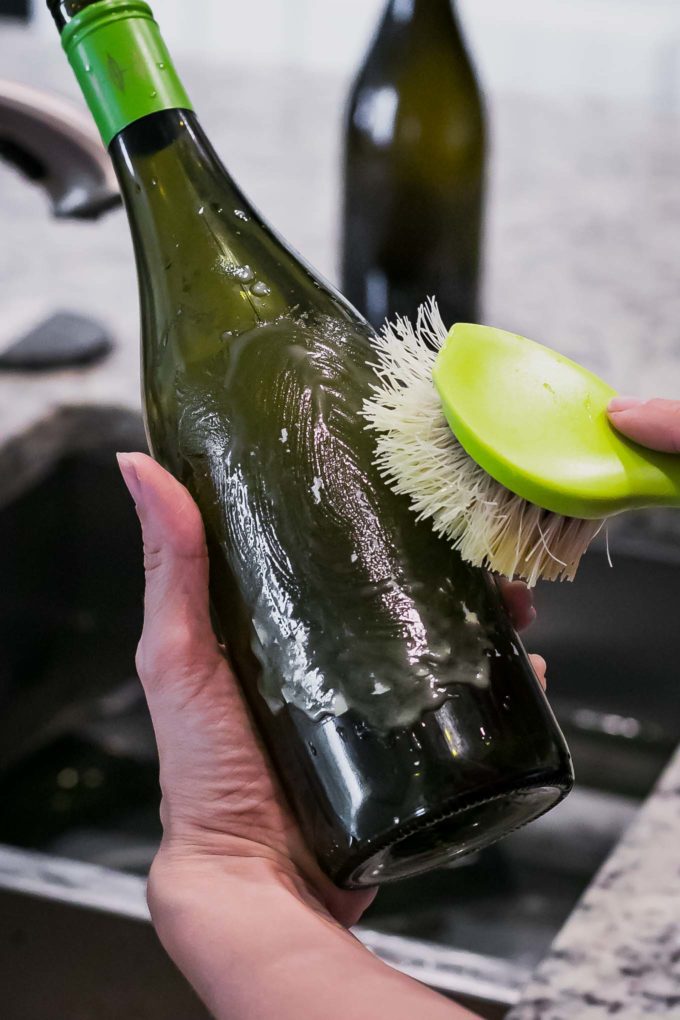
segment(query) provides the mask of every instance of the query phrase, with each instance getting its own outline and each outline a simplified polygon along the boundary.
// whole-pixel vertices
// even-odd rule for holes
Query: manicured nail
[[[638,398],[629,396],[617,396],[612,399],[608,406],[608,411],[612,413],[622,412],[641,405],[644,401]]]
[[[119,467],[124,481],[136,505],[139,506],[142,502],[142,487],[134,463],[130,454],[124,453],[117,453],[116,455]]]

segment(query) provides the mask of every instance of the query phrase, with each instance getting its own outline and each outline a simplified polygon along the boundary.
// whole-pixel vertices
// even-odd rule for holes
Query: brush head
[[[434,301],[420,309],[415,328],[406,318],[387,326],[376,342],[376,371],[379,381],[363,410],[369,426],[377,432],[377,466],[395,492],[409,496],[413,510],[423,519],[430,519],[435,530],[448,539],[467,561],[510,577],[519,576],[534,585],[538,579],[573,579],[581,557],[602,526],[602,519],[581,519],[559,514],[530,503],[502,484],[471,457],[453,433],[432,378],[439,352],[449,337]],[[542,442],[542,434],[525,406],[522,411],[530,431]],[[480,384],[484,402],[502,403],[506,393],[486,393],[484,384]],[[489,420],[489,435],[493,436],[493,414]],[[507,378],[502,390],[511,389],[511,378]],[[481,368],[470,368],[472,381]]]

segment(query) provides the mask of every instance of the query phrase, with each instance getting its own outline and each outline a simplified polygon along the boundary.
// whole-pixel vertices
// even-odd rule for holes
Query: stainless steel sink
[[[121,440],[108,432],[74,440],[56,464],[0,511],[0,844],[0,956],[6,1020],[111,1018],[134,1014],[144,1020],[206,1016],[164,957],[147,925],[142,882],[159,837],[153,740],[132,664],[140,623],[142,584],[138,524],[112,457]],[[383,889],[358,934],[385,960],[491,1017],[503,1016],[593,875],[621,835],[675,747],[680,690],[674,670],[680,645],[676,606],[680,587],[680,530],[672,513],[632,516],[611,528],[612,569],[602,545],[588,555],[575,585],[544,585],[537,594],[540,618],[527,643],[548,658],[551,698],[574,753],[578,783],[573,795],[549,815],[487,851],[440,872]],[[143,448],[141,425],[126,423],[125,447]],[[33,986],[20,975],[40,972],[42,1011],[35,1012]],[[162,985],[162,994],[149,995],[149,988]]]

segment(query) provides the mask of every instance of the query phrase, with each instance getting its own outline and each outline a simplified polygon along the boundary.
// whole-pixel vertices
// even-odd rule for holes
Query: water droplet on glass
[[[150,93],[150,98],[156,98],[158,93],[157,92],[156,90],[152,90]]]
[[[262,281],[258,281],[253,285],[252,289],[252,293],[257,296],[263,297],[269,295],[271,291],[270,287]]]
[[[308,745],[313,756],[317,756],[318,753],[316,748],[310,741]]]
[[[254,278],[254,272],[248,264],[243,266],[235,267],[233,271],[233,276],[240,281],[244,283],[250,283]]]
[[[87,64],[85,67],[85,69],[86,73],[90,73],[92,72],[92,68],[91,65]]]
[[[165,68],[165,64],[162,62],[158,62],[158,64],[157,65],[160,70],[164,70]]]
[[[198,210],[198,214],[201,215],[204,213],[204,206],[201,206]]]
[[[153,178],[152,178],[150,182],[150,183],[152,187],[156,187],[157,185],[157,179]]]
[[[238,209],[234,209],[234,214],[240,219],[247,222],[248,221],[248,217],[246,213],[242,210]]]

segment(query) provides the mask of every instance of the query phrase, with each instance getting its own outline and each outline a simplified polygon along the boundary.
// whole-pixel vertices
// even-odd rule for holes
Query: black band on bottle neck
[[[53,18],[60,33],[63,29],[80,11],[98,1],[99,0],[46,0],[47,6]]]

